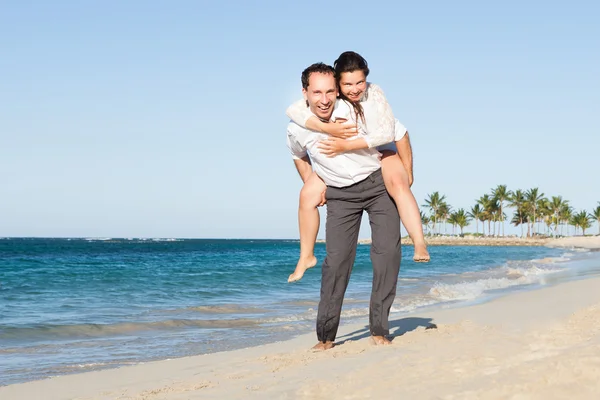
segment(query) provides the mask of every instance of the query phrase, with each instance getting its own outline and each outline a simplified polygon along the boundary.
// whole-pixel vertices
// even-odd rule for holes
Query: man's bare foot
[[[385,336],[374,336],[373,334],[372,339],[375,345],[390,345],[391,343],[390,339],[389,341]]]
[[[311,255],[310,257],[306,258],[300,258],[297,264],[295,271],[290,275],[288,279],[288,283],[299,281],[303,276],[306,270],[313,267],[317,264],[317,260],[315,256]]]
[[[425,243],[421,244],[415,244],[415,250],[413,260],[416,262],[429,262],[430,260],[430,256],[429,254]]]
[[[320,342],[314,346],[312,348],[313,351],[323,351],[328,350],[334,347],[334,342],[330,341],[325,341],[327,342]]]

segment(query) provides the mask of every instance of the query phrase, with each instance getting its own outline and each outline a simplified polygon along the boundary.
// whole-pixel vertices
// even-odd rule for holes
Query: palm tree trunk
[[[504,236],[504,223],[503,212],[502,201],[500,204],[500,216],[502,224],[502,236]]]
[[[521,224],[519,224],[521,228],[521,236],[523,239],[524,232],[523,225],[523,221],[521,218],[520,223]]]

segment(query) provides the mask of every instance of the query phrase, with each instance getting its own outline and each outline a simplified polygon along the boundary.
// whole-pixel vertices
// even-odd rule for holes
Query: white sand
[[[320,353],[308,351],[316,341],[314,333],[287,341],[241,350],[149,363],[130,367],[65,376],[34,382],[0,387],[0,400],[109,399],[135,400],[226,399],[468,399],[600,399],[600,277],[527,292],[514,293],[484,304],[474,306],[391,316],[391,333],[395,338],[391,346],[377,347],[370,343],[366,323],[342,326],[335,349]],[[558,243],[565,247],[600,247],[600,238],[579,238]],[[438,328],[425,329],[434,323]]]
[[[573,248],[598,249],[600,249],[600,236],[588,236],[584,237],[568,237],[551,240],[546,243],[546,246],[552,247]]]
[[[316,341],[313,334],[278,343],[247,349],[150,363],[130,367],[66,376],[0,388],[0,400],[20,399],[247,399],[370,399],[597,399],[600,389],[600,277],[527,292],[515,293],[481,305],[392,317],[392,334],[396,336],[391,346],[377,347],[370,344],[364,324],[343,326],[338,338],[341,344],[327,352],[313,353],[308,350]],[[424,329],[432,323],[437,324],[437,329]]]

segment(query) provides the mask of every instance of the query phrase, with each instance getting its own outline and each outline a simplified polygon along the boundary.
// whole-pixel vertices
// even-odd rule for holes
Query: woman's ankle
[[[419,240],[415,240],[411,238],[413,242],[413,245],[417,247],[426,247],[427,245],[424,239]]]

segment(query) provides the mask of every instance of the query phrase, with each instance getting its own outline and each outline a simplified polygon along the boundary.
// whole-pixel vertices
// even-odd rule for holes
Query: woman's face
[[[356,101],[360,101],[365,91],[367,86],[366,77],[362,70],[357,70],[350,72],[345,72],[341,73],[339,84],[340,91],[349,99],[354,102]]]

